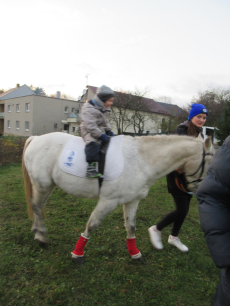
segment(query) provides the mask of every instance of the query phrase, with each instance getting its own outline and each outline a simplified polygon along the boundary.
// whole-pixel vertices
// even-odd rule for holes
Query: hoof
[[[132,258],[132,260],[136,262],[140,262],[143,263],[144,261],[144,260],[143,256],[138,257],[140,258]]]
[[[48,239],[40,233],[38,231],[35,235],[34,241],[35,239],[41,247],[42,246],[49,244],[48,243]]]
[[[79,265],[84,264],[85,259],[84,261],[84,256],[80,257],[72,257],[72,260],[74,263]]]

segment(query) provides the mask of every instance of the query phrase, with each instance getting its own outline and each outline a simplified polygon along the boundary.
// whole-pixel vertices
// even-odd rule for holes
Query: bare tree
[[[224,110],[226,106],[226,101],[229,99],[230,95],[230,89],[217,88],[214,88],[203,91],[204,92],[199,92],[197,96],[193,98],[192,102],[188,105],[188,110],[190,109],[192,104],[195,103],[203,104],[207,108],[209,113],[208,118],[208,125],[211,126],[216,127],[218,122],[220,121],[224,114]]]
[[[156,115],[152,112],[152,99],[145,98],[148,92],[148,88],[143,91],[136,89],[132,94],[132,107],[131,109],[132,111],[130,119],[130,125],[132,125],[135,133],[143,133],[145,129],[145,125],[147,121],[151,120],[153,121],[157,121]]]
[[[35,87],[32,85],[31,84],[30,89],[33,90],[36,95],[45,96],[46,96],[45,90],[43,88],[39,87]]]
[[[172,104],[172,98],[168,96],[161,96],[155,99],[155,100],[159,102],[167,103],[168,104]]]
[[[126,131],[128,127],[132,126],[135,133],[143,133],[146,122],[151,119],[153,120],[157,117],[151,112],[151,101],[153,100],[144,97],[148,92],[148,88],[143,91],[136,89],[134,92],[130,91],[125,91],[115,92],[115,97],[114,104],[111,109],[110,122],[114,124],[117,128],[119,134],[120,134]]]
[[[115,97],[113,106],[111,108],[111,112],[109,118],[110,122],[114,124],[117,128],[118,134],[122,134],[128,127],[130,124],[129,116],[129,112],[131,105],[131,98],[130,94],[122,92],[115,92]]]
[[[158,97],[157,100],[158,102],[162,103],[161,106],[164,107],[171,116],[168,117],[163,120],[162,121],[160,125],[161,132],[164,133],[170,134],[174,132],[179,123],[184,122],[186,119],[187,121],[188,113],[188,112],[178,106],[179,105],[172,104],[172,98],[167,96],[160,96],[162,97]]]

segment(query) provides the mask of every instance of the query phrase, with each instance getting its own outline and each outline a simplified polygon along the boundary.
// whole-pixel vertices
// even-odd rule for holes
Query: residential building
[[[64,131],[69,133],[75,134],[76,127],[79,125],[79,116],[81,107],[83,103],[79,101],[70,100],[58,98],[36,95],[27,85],[19,86],[5,93],[0,95],[0,131],[6,135],[13,134],[11,135],[24,136],[39,135],[52,132]],[[71,124],[75,126],[75,129],[70,128]],[[75,112],[78,113],[75,119]],[[69,116],[74,118],[72,118],[68,121]]]

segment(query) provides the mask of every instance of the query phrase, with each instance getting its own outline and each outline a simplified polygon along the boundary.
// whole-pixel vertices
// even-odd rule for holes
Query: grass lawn
[[[108,305],[112,306],[133,305],[180,306],[210,306],[213,298],[218,280],[219,270],[215,268],[206,245],[200,225],[196,198],[192,199],[190,210],[180,233],[180,239],[191,249],[187,255],[167,243],[170,227],[163,230],[163,239],[164,249],[160,251],[153,248],[148,235],[148,227],[154,224],[174,208],[172,197],[168,194],[165,177],[158,181],[150,190],[148,197],[140,202],[137,217],[136,243],[143,255],[145,262],[141,264],[132,261],[126,248],[126,233],[123,221],[123,211],[121,206],[107,216],[100,227],[91,237],[85,249],[85,264],[80,266],[76,265],[72,262],[70,253],[74,248],[76,242],[83,231],[87,221],[98,200],[75,198],[56,188],[46,204],[46,223],[50,242],[48,248],[43,249],[34,240],[34,235],[31,231],[31,222],[28,218],[25,200],[21,168],[21,164],[11,164],[7,166],[0,167],[0,221],[1,225],[0,240],[0,305],[34,305]]]

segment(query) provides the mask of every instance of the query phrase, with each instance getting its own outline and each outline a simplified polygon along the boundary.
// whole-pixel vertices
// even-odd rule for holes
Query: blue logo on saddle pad
[[[65,161],[63,162],[64,164],[65,165],[69,167],[73,167],[74,165],[73,161],[75,153],[75,152],[71,150],[67,150],[67,153],[65,157]]]

